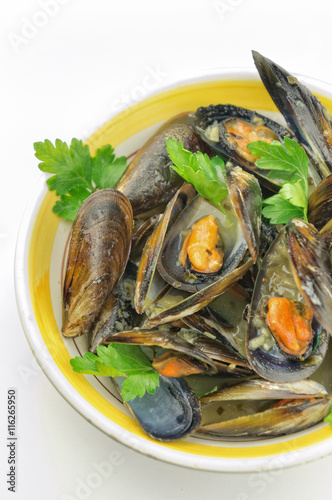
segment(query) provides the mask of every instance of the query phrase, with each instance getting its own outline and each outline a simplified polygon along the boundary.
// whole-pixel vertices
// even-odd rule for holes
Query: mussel
[[[158,372],[168,377],[180,377],[199,373],[210,374],[214,374],[218,372],[227,372],[233,375],[252,375],[253,372],[248,363],[241,355],[233,349],[228,347],[221,341],[213,335],[207,333],[203,333],[187,328],[178,328],[170,326],[169,328],[158,328],[147,330],[137,328],[131,331],[115,332],[111,333],[103,339],[103,344],[116,343],[120,343],[147,346],[152,346],[164,349],[154,355],[153,366]]]
[[[198,429],[202,432],[227,437],[253,437],[276,436],[297,432],[311,426],[320,421],[328,414],[331,408],[332,402],[327,396],[327,391],[321,385],[309,380],[290,384],[279,384],[257,380],[253,380],[238,384],[201,398],[203,404],[202,413],[202,426]]]
[[[308,203],[308,221],[313,224],[319,232],[332,218],[332,173],[324,179],[320,183],[312,193],[309,198]]]
[[[67,337],[75,337],[88,332],[93,322],[98,315],[104,302],[123,273],[126,265],[130,249],[133,218],[132,207],[127,198],[121,192],[111,189],[104,189],[96,192],[88,197],[81,207],[73,224],[63,290],[64,318],[62,333]]]
[[[105,338],[112,332],[117,331],[117,332],[131,329],[138,326],[141,322],[141,317],[136,311],[134,307],[133,300],[137,271],[136,265],[129,261],[123,274],[122,277],[111,293],[104,302],[99,314],[92,325],[89,331],[89,350],[95,353],[98,346],[103,344]]]
[[[168,232],[158,259],[157,268],[161,276],[174,287],[190,292],[196,292],[204,288],[208,285],[227,275],[240,264],[247,250],[247,244],[230,200],[225,201],[223,205],[224,213],[207,200],[198,194],[194,199],[180,215]],[[198,224],[207,219],[212,220],[218,234],[216,244],[220,240],[219,246],[222,246],[223,259],[220,266],[214,271],[209,272],[206,268],[197,269],[194,265],[197,261],[202,262],[201,252],[208,257],[212,256],[213,249],[208,249],[206,246],[211,228],[198,228],[195,246],[200,258],[193,262],[193,258],[187,257],[182,263],[180,256],[187,237],[194,235],[194,229]]]
[[[252,265],[252,260],[246,254],[248,248],[254,259],[257,259],[259,246],[261,194],[256,178],[238,168],[227,171],[227,181],[230,185],[230,195],[222,203],[222,211],[198,194],[191,202],[192,193],[188,197],[189,191],[188,185],[184,185],[170,202],[163,216],[145,245],[139,267],[135,298],[135,305],[138,312],[145,312],[149,318],[146,327],[151,327],[185,317],[201,309],[241,278]],[[185,248],[188,235],[196,240],[195,246],[200,254],[210,257],[222,247],[222,264],[217,270],[197,269],[187,254],[187,258],[181,260],[181,254]],[[202,237],[194,235],[195,231],[202,232],[201,226],[197,231],[197,226],[207,219],[211,221],[218,235],[211,248],[207,243],[207,236],[203,232]],[[147,296],[157,278],[160,284],[152,299]],[[162,289],[161,276],[172,288]]]
[[[217,368],[213,360],[209,355],[205,354],[203,350],[196,346],[194,341],[189,342],[187,339],[178,334],[178,331],[170,331],[156,328],[148,330],[138,328],[133,330],[120,332],[115,332],[111,333],[103,339],[103,344],[118,343],[146,346],[152,346],[174,351],[183,355],[190,359],[195,360],[196,366],[199,366],[200,370],[205,373],[217,373]],[[219,349],[223,349],[221,345]]]
[[[181,320],[189,327],[195,329],[203,333],[212,335],[222,343],[225,347],[246,359],[245,342],[247,327],[247,321],[244,316],[246,310],[250,302],[250,295],[237,283],[228,290],[220,295],[207,306],[196,313],[185,317]]]
[[[134,225],[132,237],[132,243],[130,257],[131,260],[139,260],[141,256],[144,246],[147,240],[151,235],[162,216],[161,214],[155,214],[145,220],[143,219],[137,219],[134,221]]]
[[[146,433],[155,440],[166,441],[172,441],[181,439],[195,431],[200,424],[201,420],[201,412],[199,403],[194,393],[183,379],[174,378],[170,379],[160,375],[159,385],[153,394],[146,393],[141,399],[137,397],[133,400],[126,403],[128,407]],[[121,388],[124,379],[118,378],[115,380]]]
[[[255,165],[255,159],[247,149],[247,144],[254,141],[262,140],[269,143],[274,140],[278,140],[282,141],[284,137],[294,137],[291,132],[272,120],[254,111],[228,104],[197,108],[195,126],[197,131],[214,152],[223,158],[230,160],[235,164],[242,167],[255,175],[263,185],[273,191],[278,191],[282,183],[268,177],[268,171],[258,169]]]
[[[299,219],[294,219],[288,224],[287,231],[287,240],[288,250],[297,284],[307,305],[321,325],[332,335],[332,326],[331,322],[332,312],[332,271],[329,250],[327,245],[324,239],[312,225]]]
[[[263,83],[280,112],[282,113],[287,123],[300,142],[312,153],[311,158],[317,168],[317,172],[322,179],[331,173],[332,166],[332,119],[328,110],[324,107],[316,96],[294,76],[284,69],[272,61],[266,58],[254,50],[253,55],[254,61]]]
[[[272,245],[264,258],[261,269],[257,277],[250,309],[250,316],[247,337],[247,355],[252,367],[261,377],[274,382],[294,382],[310,376],[319,366],[322,362],[326,353],[328,342],[328,336],[309,309],[307,313],[313,319],[310,328],[312,333],[302,347],[300,339],[304,329],[301,323],[299,329],[294,328],[294,323],[299,322],[306,313],[304,299],[293,275],[291,260],[296,251],[290,247],[291,259],[289,256],[285,233],[283,231]],[[278,335],[273,335],[274,316],[276,316]],[[296,304],[301,310],[301,314],[296,312]],[[294,332],[290,340],[288,338],[292,328]],[[279,303],[280,300],[286,301],[285,305]],[[290,314],[295,310],[292,318]]]
[[[179,189],[167,206],[165,211],[159,222],[145,244],[140,261],[137,275],[135,295],[135,306],[138,313],[144,312],[157,298],[159,294],[164,288],[163,282],[159,279],[156,270],[157,263],[167,230],[176,220],[182,211],[187,205],[196,196],[196,191],[192,185],[188,183]]]
[[[245,239],[254,264],[256,263],[260,252],[260,240],[262,217],[261,219],[262,198],[262,194],[260,186],[256,178],[239,167],[228,168],[226,172],[226,179],[230,197]]]
[[[175,321],[190,315],[202,309],[217,298],[217,297],[230,288],[245,275],[248,270],[252,267],[252,259],[246,256],[239,266],[227,275],[208,285],[201,290],[193,294],[179,290],[175,288],[171,288],[157,301],[153,305],[149,311],[148,317],[144,327],[148,328],[152,328],[158,325]]]
[[[200,401],[206,404],[218,401],[263,400],[300,399],[305,399],[306,397],[319,398],[327,396],[327,391],[322,385],[312,380],[308,379],[290,383],[274,383],[261,379],[252,379],[232,385],[231,387],[225,387],[200,398]]]
[[[157,207],[164,205],[168,202],[183,183],[183,179],[170,167],[172,163],[168,155],[166,147],[166,139],[171,138],[181,141],[185,149],[195,152],[202,150],[204,146],[198,133],[194,130],[193,125],[195,118],[192,113],[182,113],[168,121],[160,128],[138,152],[117,185],[117,189],[126,195],[132,204],[134,215],[135,217],[151,211]]]

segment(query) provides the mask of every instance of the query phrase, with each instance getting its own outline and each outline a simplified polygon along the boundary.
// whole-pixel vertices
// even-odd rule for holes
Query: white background
[[[14,251],[20,220],[39,175],[32,145],[34,141],[59,138],[69,141],[72,137],[85,138],[115,112],[145,95],[145,75],[155,73],[155,88],[190,75],[220,67],[253,67],[250,49],[256,49],[293,72],[304,74],[332,83],[331,44],[332,3],[328,0],[279,0],[272,2],[261,0],[166,0],[93,0],[52,0],[53,11],[46,15],[40,0],[2,2],[0,21],[1,33],[0,100],[1,146],[0,231],[1,265],[0,444],[0,499],[38,500],[99,499],[204,499],[217,498],[242,500],[298,498],[302,500],[332,497],[332,456],[302,466],[263,474],[209,473],[189,470],[155,461],[128,449],[102,434],[75,412],[56,391],[36,365],[23,333],[16,308],[13,280]],[[16,494],[6,491],[5,476],[8,470],[5,438],[6,395],[8,387],[16,387],[18,392],[18,477]],[[91,490],[83,489],[82,485],[90,481],[98,463],[109,460],[112,453],[116,459],[112,473]]]

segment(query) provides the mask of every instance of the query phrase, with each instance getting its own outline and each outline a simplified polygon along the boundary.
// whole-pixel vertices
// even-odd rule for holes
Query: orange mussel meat
[[[310,310],[303,303],[281,297],[269,298],[268,307],[268,313],[266,319],[267,324],[271,332],[276,339],[279,345],[286,353],[297,356],[302,356],[307,350],[313,336],[311,325],[313,316]]]
[[[179,377],[202,373],[206,370],[198,365],[198,363],[178,353],[172,351],[168,351],[159,356],[155,358],[152,364],[155,370],[161,374],[167,377]]]
[[[213,216],[208,216],[199,220],[192,226],[191,230],[185,239],[179,255],[179,262],[183,267],[185,264],[188,256],[192,267],[196,272],[213,273],[219,271],[223,264],[224,251],[216,246],[220,243],[220,238],[218,226]]]
[[[233,148],[237,150],[245,159],[251,163],[254,163],[257,158],[252,156],[246,147],[249,143],[261,140],[270,144],[274,140],[278,140],[278,137],[272,130],[265,126],[251,123],[244,120],[237,119],[229,121],[224,125],[229,134],[228,139]]]

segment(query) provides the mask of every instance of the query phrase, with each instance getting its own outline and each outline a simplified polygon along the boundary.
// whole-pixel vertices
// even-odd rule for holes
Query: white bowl
[[[240,471],[267,470],[306,462],[332,452],[332,428],[323,422],[310,429],[289,436],[247,442],[243,441],[217,440],[212,437],[196,435],[174,443],[159,443],[146,436],[121,402],[111,381],[90,376],[84,376],[73,372],[69,363],[70,358],[87,350],[86,340],[81,338],[73,340],[64,339],[60,334],[61,322],[61,268],[65,245],[71,224],[59,220],[52,210],[56,195],[47,191],[45,181],[47,175],[42,175],[22,221],[17,245],[15,263],[15,281],[18,309],[26,336],[32,350],[45,374],[62,395],[82,416],[109,436],[146,455],[175,464],[203,470],[216,471]],[[182,111],[193,110],[200,106],[221,103],[229,103],[253,109],[275,112],[276,108],[256,74],[252,71],[234,70],[221,70],[213,74],[205,75],[179,83],[147,98],[115,116],[94,133],[87,141],[92,153],[103,144],[112,143],[119,155],[132,153],[140,147],[161,122]],[[319,94],[324,105],[332,112],[332,90],[329,85],[303,77],[298,78]]]

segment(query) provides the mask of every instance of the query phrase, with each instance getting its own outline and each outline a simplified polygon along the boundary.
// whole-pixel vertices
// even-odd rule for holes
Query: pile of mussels
[[[87,333],[91,352],[95,352],[97,346],[118,343],[152,346],[153,365],[160,375],[160,385],[155,392],[129,402],[128,406],[144,430],[156,440],[180,439],[196,430],[224,437],[246,437],[275,436],[302,430],[322,420],[330,412],[331,404],[327,389],[310,378],[324,360],[332,327],[331,219],[332,215],[332,117],[315,96],[291,74],[255,52],[254,60],[263,82],[288,125],[287,129],[256,112],[231,105],[214,105],[176,116],[163,125],[138,152],[115,189],[105,189],[92,194],[81,207],[73,226],[63,291],[64,311],[63,335],[71,338]],[[298,219],[291,220],[286,227],[272,226],[261,217],[262,193],[270,195],[279,190],[281,184],[256,167],[245,145],[254,140],[281,140],[290,136],[304,147],[309,157],[311,194],[309,201],[308,223]],[[223,202],[223,211],[198,194],[192,185],[183,181],[173,170],[166,149],[166,138],[181,140],[185,149],[220,156],[227,161],[226,178],[229,194]],[[122,379],[114,379],[120,388]]]

